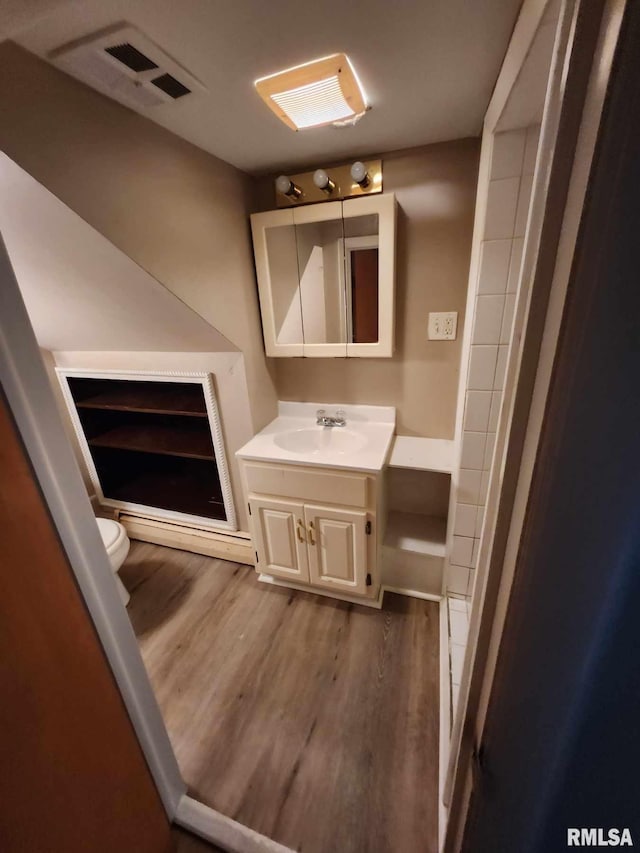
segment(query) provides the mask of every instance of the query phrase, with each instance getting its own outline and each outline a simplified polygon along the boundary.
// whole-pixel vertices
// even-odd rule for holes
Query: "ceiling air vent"
[[[120,44],[105,48],[107,53],[125,65],[130,69],[137,73],[158,68],[158,65],[129,43],[122,43]]]
[[[150,81],[157,87],[174,99],[177,99],[191,92],[191,90],[184,85],[178,80],[168,73],[166,73]]]
[[[141,111],[167,104],[192,94],[206,92],[204,86],[149,39],[132,26],[120,24],[65,45],[51,52],[49,58],[53,64],[106,95],[128,106]]]

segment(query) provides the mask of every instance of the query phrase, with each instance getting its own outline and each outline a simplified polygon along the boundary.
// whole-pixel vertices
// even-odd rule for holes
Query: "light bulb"
[[[302,190],[286,175],[280,175],[275,182],[276,190],[280,193],[295,200],[299,199],[302,194]]]
[[[319,169],[314,172],[313,181],[316,187],[328,194],[331,194],[335,188],[335,183],[331,180],[326,171],[322,169]]]
[[[368,186],[370,178],[364,163],[360,161],[357,161],[352,164],[350,172],[352,179],[363,188]]]

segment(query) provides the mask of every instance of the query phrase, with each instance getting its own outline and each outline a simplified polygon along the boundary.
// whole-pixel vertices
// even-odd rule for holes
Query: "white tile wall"
[[[461,460],[461,465],[467,469],[471,469],[482,470],[484,463],[484,455],[486,440],[486,432],[482,432],[464,431],[462,439]]]
[[[492,400],[489,419],[488,428],[488,432],[497,432],[500,409],[502,401],[502,391],[492,391]]]
[[[478,295],[476,302],[472,340],[472,344],[499,344],[500,336],[505,299],[505,295]]]
[[[456,565],[468,568],[472,567],[473,538],[454,535],[451,553],[451,561]]]
[[[522,173],[526,175],[533,174],[534,172],[538,146],[540,130],[539,126],[533,126],[527,129],[523,165]]]
[[[460,468],[457,492],[457,497],[461,502],[478,504],[478,500],[481,482],[481,471]]]
[[[488,427],[491,406],[492,392],[488,390],[469,390],[466,395],[464,419],[463,430],[486,431]]]
[[[514,236],[519,237],[523,236],[525,233],[532,187],[533,175],[522,175],[520,186],[517,207],[514,231]]]
[[[506,344],[510,343],[516,297],[515,293],[506,294],[502,322],[500,340],[500,344]]]
[[[470,597],[473,589],[490,474],[493,458],[517,293],[519,285],[523,247],[538,145],[539,127],[496,134],[494,141],[483,241],[481,245],[476,299],[473,316],[464,411],[460,469],[454,511],[453,532],[446,587],[450,593]],[[466,642],[461,633],[456,633],[456,642],[451,645],[463,650]],[[452,653],[452,664],[460,655],[460,651]]]
[[[478,294],[500,294],[506,292],[512,243],[510,239],[484,241],[482,244],[478,285]]]
[[[485,219],[484,240],[491,240],[513,238],[515,219],[517,207],[520,177],[512,177],[503,179],[490,181]]]
[[[516,294],[519,280],[522,257],[523,245],[524,241],[522,237],[517,237],[512,242],[512,246],[508,279],[507,284],[507,292]]]
[[[526,129],[514,131],[499,133],[494,136],[490,179],[493,180],[521,175],[527,135]]]
[[[457,503],[456,508],[454,530],[455,535],[467,537],[473,537],[476,535],[477,513],[478,507],[474,504]]]
[[[504,387],[504,381],[506,369],[509,345],[501,345],[498,349],[498,355],[496,365],[496,370],[494,380],[494,389],[502,391]]]
[[[498,351],[497,345],[472,345],[470,356],[467,387],[472,390],[485,390],[492,391]]]
[[[448,592],[461,595],[466,596],[469,588],[470,570],[469,568],[451,564],[448,571],[447,582]]]

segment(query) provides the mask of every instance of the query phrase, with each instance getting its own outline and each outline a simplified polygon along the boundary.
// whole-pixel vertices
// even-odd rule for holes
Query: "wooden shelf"
[[[403,512],[393,511],[389,513],[385,538],[385,546],[401,551],[433,556],[444,558],[446,542],[446,519]]]
[[[148,453],[214,461],[215,457],[211,437],[207,429],[183,428],[159,424],[155,425],[122,424],[89,439],[89,447],[100,447],[143,452]]]
[[[177,387],[173,384],[159,383],[124,382],[126,383],[111,383],[118,387],[108,387],[98,393],[77,401],[76,406],[80,409],[94,409],[130,412],[140,412],[156,414],[174,414],[188,417],[207,418],[206,406],[201,387],[197,385]]]
[[[222,520],[226,518],[224,503],[220,494],[216,492],[218,485],[213,476],[196,478],[188,471],[176,471],[168,472],[163,470],[143,472],[109,489],[108,498],[116,500],[185,513],[191,515]]]
[[[455,455],[454,451],[455,445],[454,440],[436,439],[398,435],[395,438],[391,453],[389,465],[393,467],[444,473],[452,473]]]

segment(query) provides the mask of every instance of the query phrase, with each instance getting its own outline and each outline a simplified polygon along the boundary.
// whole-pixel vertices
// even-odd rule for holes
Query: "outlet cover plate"
[[[428,340],[455,340],[457,332],[457,312],[429,312],[428,329]]]

